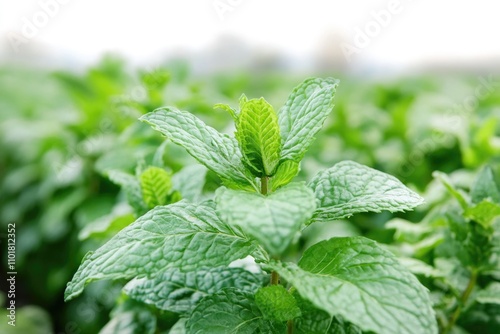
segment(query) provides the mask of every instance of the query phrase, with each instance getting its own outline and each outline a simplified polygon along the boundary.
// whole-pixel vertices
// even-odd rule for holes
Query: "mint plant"
[[[441,333],[463,332],[463,331],[492,333],[500,331],[500,325],[497,318],[500,307],[499,291],[500,263],[500,180],[498,170],[488,165],[483,167],[471,181],[466,178],[467,190],[456,185],[456,181],[442,172],[434,172],[435,177],[444,187],[449,195],[450,199],[441,203],[432,209],[420,224],[413,224],[399,220],[392,221],[387,225],[397,230],[395,235],[401,249],[406,251],[404,255],[414,257],[409,261],[405,261],[416,274],[429,277],[426,284],[430,289],[436,301],[435,305]],[[436,188],[430,189],[436,194]]]
[[[168,196],[166,179],[154,170],[140,181],[154,190],[142,194],[151,209],[94,252],[89,252],[66,289],[65,299],[69,300],[81,294],[88,283],[103,279],[128,280],[123,291],[129,298],[179,315],[180,319],[169,333],[336,333],[340,332],[411,333],[437,333],[437,325],[428,292],[411,272],[399,263],[395,256],[372,240],[362,237],[340,237],[322,241],[308,248],[297,263],[283,260],[289,247],[310,224],[324,224],[362,212],[398,211],[409,210],[422,203],[422,198],[391,176],[351,161],[345,161],[317,174],[309,183],[291,181],[299,172],[300,163],[332,109],[338,81],[332,78],[322,79],[315,78],[306,80],[294,89],[284,106],[277,113],[265,99],[249,99],[243,95],[237,109],[227,105],[215,105],[228,111],[235,121],[236,135],[221,134],[190,113],[171,107],[158,109],[140,118],[174,143],[181,146],[200,163],[219,176],[224,186],[216,190],[214,198],[202,201],[184,199],[167,205],[158,199]],[[262,270],[254,273],[235,266],[235,261],[251,256]],[[154,326],[142,325],[142,333],[154,333]]]

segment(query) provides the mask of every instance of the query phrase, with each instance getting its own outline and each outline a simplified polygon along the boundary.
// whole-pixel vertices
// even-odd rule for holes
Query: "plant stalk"
[[[293,320],[291,319],[287,321],[287,334],[293,334],[294,329]]]
[[[279,275],[276,271],[272,271],[271,276],[270,284],[273,285],[278,285],[279,283]]]
[[[269,192],[268,186],[269,184],[269,177],[267,176],[262,176],[261,179],[261,194],[263,195],[267,195]],[[278,285],[279,283],[279,275],[277,272],[273,271],[272,270],[270,284],[273,285]]]
[[[474,269],[471,274],[469,281],[466,288],[462,294],[459,300],[459,304],[451,316],[449,320],[448,324],[444,330],[443,329],[443,334],[448,334],[456,323],[461,313],[463,308],[468,300],[476,284],[478,276],[477,270]]]
[[[265,176],[261,177],[261,194],[266,195],[268,194],[268,188],[269,178],[268,176]]]

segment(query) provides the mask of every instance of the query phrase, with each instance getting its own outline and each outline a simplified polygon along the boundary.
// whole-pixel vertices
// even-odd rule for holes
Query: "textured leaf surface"
[[[295,176],[299,173],[299,169],[300,165],[299,163],[291,160],[287,160],[280,163],[274,176],[270,179],[271,190],[274,191],[280,187],[285,185],[291,182]]]
[[[226,289],[202,299],[192,313],[191,317],[188,320],[186,326],[190,334],[218,333],[224,334],[281,333],[285,331],[284,326],[276,325],[269,321],[264,319],[251,294],[233,289]]]
[[[319,207],[314,214],[313,221],[328,221],[345,218],[359,212],[379,212],[386,210],[392,212],[410,210],[422,203],[424,199],[402,184],[399,180],[392,176],[360,164],[350,161],[343,161],[326,170],[319,172],[309,183],[320,203]]]
[[[238,226],[246,233],[253,236],[269,252],[273,255],[279,255],[286,249],[302,226],[310,219],[316,207],[314,195],[303,183],[292,183],[267,196],[259,194],[227,189],[219,189],[216,194],[217,209],[223,220],[234,226]]]
[[[297,289],[298,293],[317,307],[327,312],[332,316],[340,316],[364,330],[390,334],[437,333],[437,327],[428,292],[408,270],[399,264],[395,256],[378,246],[374,241],[361,237],[335,238],[321,242],[306,250],[298,265],[291,263],[275,263],[271,266]]]
[[[334,97],[339,81],[332,78],[320,79],[322,78],[309,78],[296,87],[295,87],[285,104],[278,113],[279,125],[283,144],[282,149],[282,160],[292,160],[298,162],[302,159],[304,155],[313,141],[316,134],[322,127],[325,120],[333,108],[333,103]]]
[[[301,315],[300,310],[294,297],[281,285],[273,285],[262,288],[256,293],[255,298],[256,303],[266,319],[281,321],[285,321],[296,318]]]
[[[160,108],[151,113],[144,115],[139,119],[149,124],[156,130],[160,132],[173,142],[185,148],[188,153],[209,169],[221,176],[222,178],[245,184],[249,184],[255,187],[254,177],[246,170],[241,161],[242,157],[235,138],[220,133],[214,129],[208,126],[195,116],[188,112],[178,110],[174,108]]]
[[[203,188],[205,184],[205,181],[207,170],[204,166],[198,165],[191,165],[183,168],[178,172],[174,174],[172,178],[173,188],[179,191],[182,197],[194,203],[201,201],[203,197]]]
[[[262,98],[249,100],[243,103],[237,122],[237,130],[235,134],[241,149],[243,156],[244,162],[255,175],[259,177],[265,175],[269,176],[274,174],[274,172],[280,159],[281,139],[277,116],[272,106]]]
[[[308,313],[303,317],[298,319],[294,322],[295,326],[294,334],[362,334],[362,331],[357,327],[341,320],[337,317],[332,317],[325,312],[316,310],[317,311]]]
[[[158,167],[149,167],[140,175],[140,181],[143,199],[146,204],[150,209],[158,205],[162,205],[166,204],[167,195],[169,194],[172,189],[172,182],[171,177],[169,173],[163,169]]]
[[[66,300],[73,298],[82,292],[86,284],[92,281],[106,279],[133,278],[139,276],[153,275],[168,268],[177,267],[189,271],[202,266],[213,266],[226,265],[235,260],[251,254],[255,249],[251,242],[242,234],[220,221],[213,208],[205,205],[195,205],[184,201],[166,206],[158,206],[121,231],[114,237],[96,251],[87,253],[81,265],[66,289],[65,296]]]
[[[294,333],[297,334],[362,334],[361,330],[357,327],[345,321],[340,317],[330,315],[324,311],[316,308],[308,301],[301,298],[297,294],[296,298],[300,307],[302,315],[298,318],[294,320]]]
[[[160,309],[178,313],[190,312],[198,301],[206,295],[215,293],[225,288],[236,288],[242,291],[254,292],[264,284],[264,276],[253,274],[243,269],[239,268],[216,267],[214,268],[200,268],[195,271],[185,272],[177,268],[170,268],[156,275],[152,278],[141,278],[132,280],[125,286],[124,291],[132,298],[154,306]]]

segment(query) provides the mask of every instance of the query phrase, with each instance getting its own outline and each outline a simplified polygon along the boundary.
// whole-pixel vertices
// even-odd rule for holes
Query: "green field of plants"
[[[500,79],[488,73],[439,73],[376,78],[337,73],[290,74],[265,70],[196,75],[186,63],[176,61],[154,68],[134,69],[123,60],[110,56],[81,71],[55,71],[13,66],[0,68],[0,208],[2,265],[0,333],[136,334],[225,333],[265,333],[500,334]]]

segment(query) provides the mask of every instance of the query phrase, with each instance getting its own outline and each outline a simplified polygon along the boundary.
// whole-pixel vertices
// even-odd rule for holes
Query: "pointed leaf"
[[[232,289],[225,289],[215,294],[210,295],[202,299],[192,313],[186,324],[189,333],[245,334],[262,333],[281,333],[285,330],[283,325],[277,324],[273,324],[271,321],[265,320],[261,312],[255,303],[252,294]]]
[[[249,100],[243,103],[236,125],[237,130],[235,134],[239,144],[243,156],[244,162],[249,168],[255,176],[260,177],[264,175],[270,176],[274,174],[275,170],[280,159],[281,140],[277,116],[272,106],[265,99],[262,98]]]
[[[216,193],[217,210],[220,214],[223,220],[234,226],[238,226],[246,233],[253,236],[269,252],[273,255],[279,255],[284,252],[302,226],[310,219],[316,207],[314,195],[303,183],[292,183],[267,196],[258,194],[221,188]]]
[[[390,334],[437,333],[437,326],[428,292],[410,272],[400,264],[395,256],[378,246],[374,241],[361,237],[335,238],[321,242],[306,250],[298,264],[273,262],[270,266],[297,289],[298,293],[317,307],[327,312],[332,316],[340,316],[365,331]]]
[[[471,195],[473,203],[478,203],[485,199],[490,198],[494,202],[500,204],[500,185],[498,184],[492,169],[490,166],[485,166],[481,171],[475,180],[472,186],[471,191]]]
[[[468,207],[468,201],[465,195],[461,192],[455,188],[452,182],[446,174],[438,171],[434,171],[432,175],[441,182],[449,193],[459,202],[460,206],[464,209]]]
[[[235,260],[246,256],[254,252],[256,248],[245,236],[229,227],[218,218],[213,208],[205,205],[195,205],[184,201],[166,206],[158,206],[121,231],[114,237],[96,251],[87,253],[83,260],[81,265],[66,289],[65,296],[66,300],[72,299],[83,291],[85,285],[93,281],[107,279],[133,278],[139,276],[152,276],[168,268],[176,267],[186,270],[192,270],[201,266],[211,266],[226,265]]]
[[[326,118],[333,108],[333,102],[336,89],[339,83],[338,79],[328,78],[324,79],[316,78],[309,78],[296,87],[295,87],[284,106],[280,110],[278,114],[279,124],[283,144],[282,149],[282,160],[292,160],[296,162],[300,162],[314,139],[314,137],[321,128]]]
[[[264,284],[263,275],[257,275],[240,268],[215,267],[213,268],[202,268],[187,272],[176,268],[170,268],[158,274],[151,278],[137,278],[129,282],[124,288],[125,293],[130,297],[136,300],[149,304],[151,304],[160,309],[177,313],[183,313],[190,312],[197,303],[201,299],[208,294],[213,294],[225,288],[236,288],[241,291],[254,292]]]
[[[140,175],[140,180],[142,192],[142,196],[144,201],[149,208],[152,208],[158,205],[162,205],[166,204],[167,195],[169,194],[172,189],[172,184],[171,177],[169,173],[163,169],[158,167],[149,167]]]
[[[392,176],[368,167],[351,161],[343,161],[330,168],[318,173],[309,184],[321,204],[314,214],[313,221],[329,221],[349,217],[355,213],[368,212],[380,212],[384,210],[392,212],[410,210],[422,203],[423,199]]]
[[[149,124],[156,130],[160,132],[173,142],[185,148],[187,152],[205,166],[225,179],[240,183],[252,185],[257,190],[253,176],[246,170],[241,161],[242,157],[237,145],[236,139],[220,133],[208,126],[195,116],[188,112],[182,111],[170,107],[168,108],[161,108],[154,111],[141,117],[140,120]]]
[[[464,217],[471,219],[482,225],[483,227],[487,228],[491,226],[493,222],[494,218],[500,216],[500,204],[493,203],[488,199],[486,199],[471,207],[468,207],[464,212]]]
[[[280,187],[285,185],[291,182],[295,176],[299,173],[299,169],[300,165],[299,163],[291,160],[287,160],[280,163],[274,176],[270,180],[271,190],[274,191]]]
[[[235,121],[238,119],[238,111],[226,104],[220,103],[214,105],[214,109],[221,109],[228,112]]]

